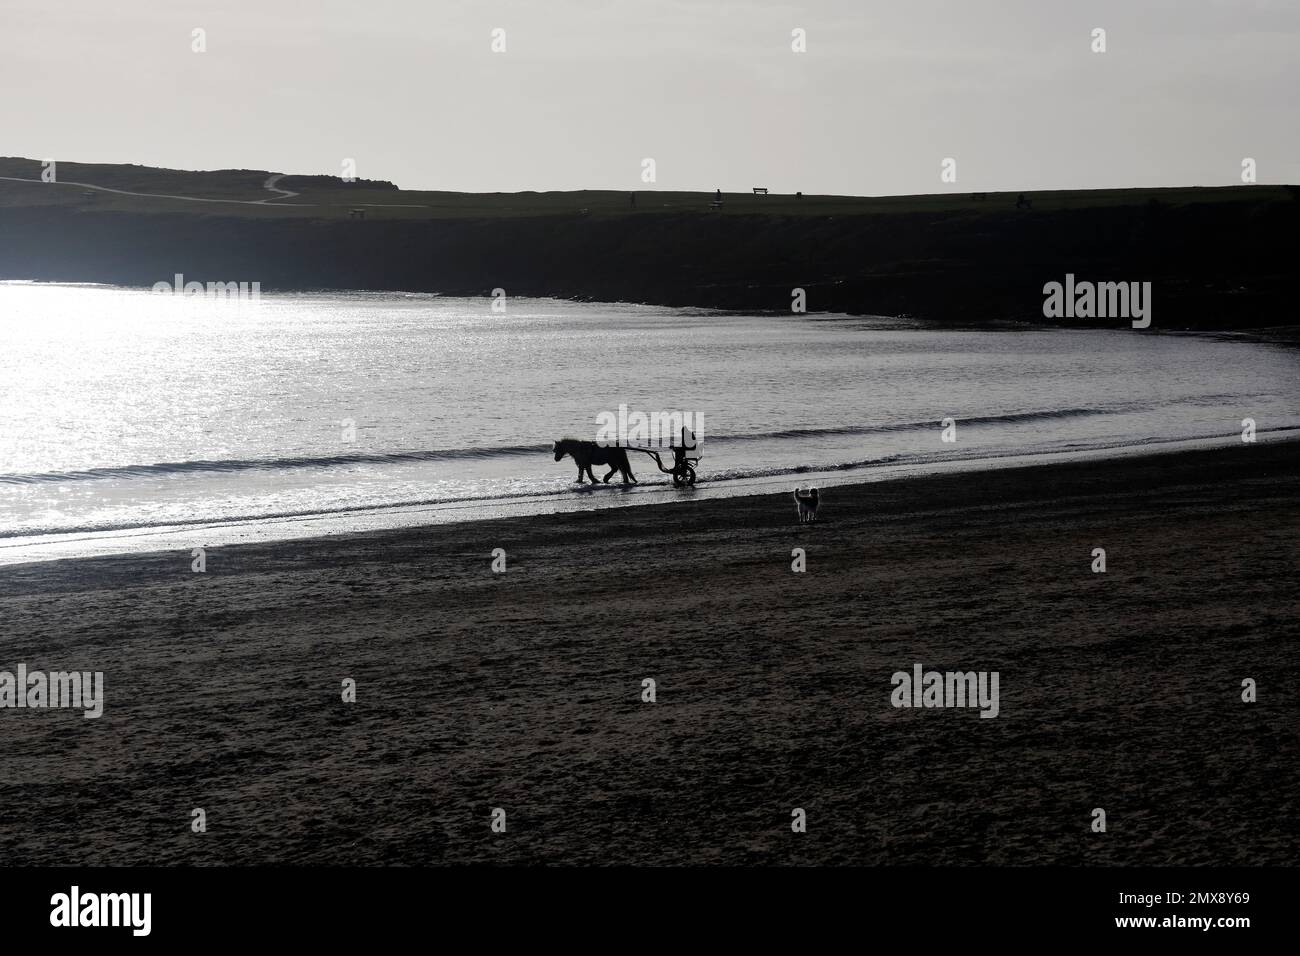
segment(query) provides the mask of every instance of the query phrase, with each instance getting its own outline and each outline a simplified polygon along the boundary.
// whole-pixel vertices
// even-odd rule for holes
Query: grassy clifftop
[[[636,192],[598,191],[476,194],[397,190],[391,183],[290,176],[247,170],[202,173],[59,163],[56,183],[42,183],[40,162],[0,159],[0,200],[0,277],[149,285],[178,273],[203,281],[260,281],[264,289],[389,289],[475,296],[499,287],[508,293],[726,308],[789,310],[792,288],[806,289],[809,310],[911,315],[938,320],[984,322],[1002,319],[1042,321],[1042,285],[1070,274],[1096,281],[1152,281],[1155,328],[1243,329],[1294,323],[1290,291],[1299,207],[1295,186],[1028,192],[1029,209],[1007,193],[872,197],[724,194],[721,208],[712,208],[713,193]]]

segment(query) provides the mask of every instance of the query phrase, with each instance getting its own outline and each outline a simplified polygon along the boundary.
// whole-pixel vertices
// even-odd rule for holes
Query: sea
[[[1207,445],[1243,445],[1243,430],[1262,442],[1294,437],[1300,429],[1300,352],[1279,345],[1149,330],[942,327],[902,318],[809,314],[758,314],[523,298],[457,298],[405,293],[262,293],[254,300],[173,295],[107,286],[4,282],[0,284],[0,564],[149,550],[179,550],[561,511],[697,501],[715,497]],[[592,439],[619,413],[670,422],[675,414],[696,425],[697,484],[679,489],[646,454],[630,453],[638,484],[577,484],[573,461],[556,462],[551,448],[558,437]]]

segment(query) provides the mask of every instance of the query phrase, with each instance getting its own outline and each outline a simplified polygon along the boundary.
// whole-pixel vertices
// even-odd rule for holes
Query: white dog
[[[798,518],[800,523],[805,523],[817,520],[817,513],[819,505],[819,493],[817,487],[812,487],[806,493],[797,488],[794,492],[794,499],[797,505]]]

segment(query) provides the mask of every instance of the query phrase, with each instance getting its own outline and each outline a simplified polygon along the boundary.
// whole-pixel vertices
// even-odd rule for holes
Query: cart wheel
[[[694,486],[696,481],[696,473],[694,468],[688,464],[683,467],[684,475],[684,484],[688,486]]]

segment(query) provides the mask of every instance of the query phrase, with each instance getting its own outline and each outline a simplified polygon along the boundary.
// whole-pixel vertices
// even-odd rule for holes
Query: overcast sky
[[[229,167],[340,174],[344,158],[355,158],[358,176],[392,180],[405,188],[480,190],[642,188],[641,161],[654,158],[658,189],[741,189],[856,194],[1239,183],[1243,157],[1257,160],[1259,182],[1300,182],[1300,0],[822,0],[800,5],[767,0],[77,0],[0,0],[0,155],[203,169]],[[940,182],[940,162],[957,160],[957,184]],[[193,29],[206,30],[206,53],[191,52]],[[1092,30],[1105,28],[1107,52],[1093,53]],[[505,29],[506,52],[492,53],[492,29]],[[793,29],[806,30],[806,53],[791,51]]]

